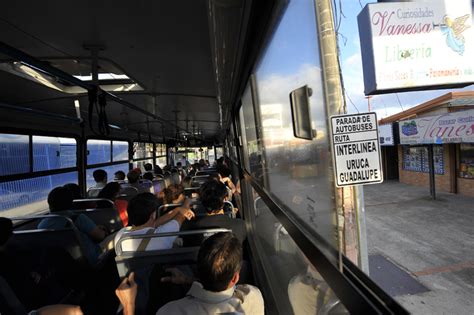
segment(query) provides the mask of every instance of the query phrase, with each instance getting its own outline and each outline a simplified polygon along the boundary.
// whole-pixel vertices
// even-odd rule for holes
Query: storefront
[[[380,125],[398,121],[399,125],[400,144],[398,146],[398,165],[400,182],[413,185],[430,187],[430,163],[428,151],[431,146],[433,150],[434,177],[437,191],[457,193],[474,197],[474,92],[459,92],[457,93],[449,93],[443,96],[381,120]]]

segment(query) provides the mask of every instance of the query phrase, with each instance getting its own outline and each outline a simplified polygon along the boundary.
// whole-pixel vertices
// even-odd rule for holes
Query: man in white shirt
[[[93,171],[93,177],[96,183],[95,185],[90,187],[87,192],[87,196],[90,198],[96,198],[101,190],[102,189],[104,188],[107,183],[107,172],[101,169],[100,169]]]
[[[190,290],[184,298],[168,303],[158,310],[157,315],[171,314],[176,315],[225,314],[223,313],[241,314],[264,315],[264,300],[258,288],[250,285],[237,285],[242,261],[242,248],[239,239],[232,233],[221,232],[213,235],[203,242],[199,251],[197,265],[199,280],[193,282]],[[116,292],[124,308],[124,315],[131,315],[135,313],[137,286],[133,279],[133,274],[124,280]],[[162,278],[162,281],[168,281],[178,284],[185,284],[193,281],[173,267],[167,270],[171,272],[171,277]]]
[[[116,235],[114,241],[116,250],[118,253],[118,241],[125,235],[149,235],[161,233],[176,232],[180,230],[181,225],[186,219],[190,219],[194,217],[194,213],[189,208],[186,203],[183,207],[176,208],[157,218],[157,210],[161,204],[157,197],[151,193],[141,193],[132,198],[129,203],[127,209],[129,226],[121,229]],[[120,243],[122,251],[132,251],[159,250],[171,248],[176,237],[155,237],[157,238],[135,239],[130,239]]]

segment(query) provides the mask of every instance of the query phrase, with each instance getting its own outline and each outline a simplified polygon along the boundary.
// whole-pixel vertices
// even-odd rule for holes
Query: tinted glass
[[[129,159],[128,152],[129,145],[128,142],[124,141],[112,141],[113,159],[114,163],[116,161],[126,161]]]
[[[459,172],[459,177],[474,179],[474,144],[461,144],[460,147],[460,153]]]
[[[65,168],[76,166],[76,148],[77,150],[76,140],[71,138],[46,137],[40,136],[32,136],[33,146],[33,171],[41,171]]]
[[[262,156],[264,167],[263,181],[266,188],[286,209],[296,215],[309,231],[318,233],[336,248],[337,243],[335,233],[335,205],[332,197],[334,193],[328,172],[330,168],[328,134],[322,78],[315,13],[315,1],[296,0],[290,2],[256,70],[255,76],[256,114],[261,128],[257,129],[263,147]],[[311,119],[311,126],[318,132],[313,140],[296,139],[293,134],[290,98],[290,92],[307,84],[313,92],[309,99]]]
[[[27,173],[30,169],[29,162],[29,136],[23,135],[4,134],[0,134],[0,176],[7,175],[23,173]]]
[[[255,244],[265,271],[264,276],[269,286],[279,290],[271,290],[278,307],[279,314],[293,314],[297,315],[316,314],[349,314],[318,271],[303,254],[282,225],[254,190],[250,188],[253,202],[252,208],[254,219],[252,229],[255,240]],[[325,308],[330,310],[324,313]]]
[[[87,140],[87,148],[88,152],[87,159],[87,164],[90,165],[102,163],[106,163],[110,162],[111,154],[111,141],[105,140]]]
[[[86,174],[86,180],[87,188],[88,188],[96,184],[92,175],[94,171],[98,169],[102,169],[106,171],[107,173],[107,177],[109,182],[113,180],[114,176],[114,173],[118,171],[122,171],[126,174],[128,173],[129,169],[129,165],[128,163],[124,163],[122,164],[114,165],[96,168],[91,169],[87,169]]]
[[[77,172],[67,173],[47,176],[8,182],[0,183],[0,216],[7,217],[27,215],[48,210],[47,197],[50,191],[54,188],[69,183],[78,183],[78,179]]]
[[[153,156],[153,144],[151,143],[134,142],[133,145],[134,152],[133,159],[139,159]]]

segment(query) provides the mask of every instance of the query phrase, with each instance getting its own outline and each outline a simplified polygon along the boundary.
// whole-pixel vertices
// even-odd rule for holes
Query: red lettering
[[[439,134],[441,132],[441,128],[440,127],[436,127],[436,128],[433,128],[430,133],[430,137],[433,137],[435,133],[435,131],[437,129],[438,129],[438,133],[437,131],[436,134]]]
[[[467,136],[474,134],[474,125],[473,123],[470,127],[470,131],[469,129],[466,133],[466,135],[469,135]]]
[[[391,18],[395,13],[393,10],[390,14],[386,11],[384,11],[383,14],[380,12],[375,12],[373,15],[372,20],[372,24],[375,25],[381,24],[380,27],[379,36],[383,34],[385,30],[387,25],[389,22]]]
[[[397,25],[390,22],[392,17],[395,13],[394,11],[391,12],[385,11],[383,12],[375,12],[372,17],[372,24],[376,26],[380,24],[378,36],[384,35],[404,35],[408,34],[429,33],[433,29],[433,25],[430,23],[417,23]]]

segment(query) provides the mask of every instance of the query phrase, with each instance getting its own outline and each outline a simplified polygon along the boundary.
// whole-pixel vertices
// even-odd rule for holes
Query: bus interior
[[[181,247],[154,253],[112,255],[104,265],[91,265],[85,258],[74,226],[60,230],[37,229],[38,221],[49,217],[46,199],[53,188],[69,183],[77,183],[83,196],[94,183],[93,171],[104,169],[110,182],[117,171],[144,170],[146,164],[162,167],[209,160],[210,173],[195,174],[194,187],[199,187],[212,172],[212,166],[219,158],[224,159],[231,172],[232,183],[240,187],[230,206],[239,209],[238,217],[244,220],[248,235],[245,244],[245,258],[251,267],[247,280],[262,290],[266,314],[407,314],[399,304],[372,281],[345,252],[337,222],[337,192],[333,178],[328,121],[331,103],[323,59],[325,26],[334,34],[334,25],[322,22],[332,1],[280,0],[276,1],[232,0],[122,1],[19,1],[6,2],[0,16],[0,161],[0,216],[11,218],[15,224],[11,242],[21,247],[50,250],[52,246],[64,248],[78,265],[102,279],[95,302],[105,306],[100,309],[91,308],[91,313],[115,314],[120,305],[113,295],[116,283],[110,279],[144,266],[195,262],[196,248]],[[114,203],[99,208],[100,199],[77,201],[75,210],[104,225],[113,233],[125,226]],[[308,138],[294,137],[291,92],[307,92],[309,125],[315,131]],[[2,306],[15,313],[30,311],[16,294],[2,278]],[[59,299],[52,295],[35,304],[87,303],[75,290]],[[149,187],[156,193],[172,183],[179,183],[182,179],[166,181],[156,177]],[[36,265],[47,264],[43,257],[37,256]],[[115,274],[102,271],[111,266]],[[190,197],[194,193],[191,188],[186,191]]]

